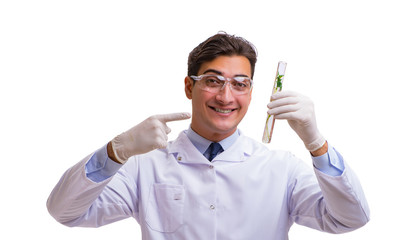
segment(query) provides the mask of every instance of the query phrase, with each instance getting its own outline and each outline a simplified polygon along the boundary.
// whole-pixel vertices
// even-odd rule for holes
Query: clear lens
[[[230,87],[234,95],[241,95],[249,93],[252,87],[252,81],[249,77],[245,77],[225,78],[225,77],[218,75],[202,75],[198,76],[191,76],[194,80],[198,81],[201,88],[206,91],[213,93],[217,93],[223,89],[228,82]]]

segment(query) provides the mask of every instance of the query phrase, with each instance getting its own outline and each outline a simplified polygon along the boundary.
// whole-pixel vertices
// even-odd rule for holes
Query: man
[[[191,118],[189,113],[178,113],[153,116],[116,137],[106,145],[81,161],[66,172],[52,192],[47,203],[50,214],[59,222],[68,226],[97,227],[132,216],[140,223],[143,239],[287,239],[289,229],[294,222],[319,230],[334,233],[348,232],[364,225],[369,219],[369,210],[359,182],[340,154],[326,142],[318,130],[312,103],[309,99],[297,93],[283,92],[273,95],[267,111],[277,119],[286,119],[304,143],[312,155],[314,170],[288,152],[268,150],[264,145],[244,136],[237,127],[247,111],[251,99],[256,53],[254,46],[242,38],[223,33],[219,33],[204,41],[190,53],[188,63],[188,75],[185,79],[185,94],[192,102],[191,126],[173,141],[167,142],[167,135],[170,131],[166,122]]]

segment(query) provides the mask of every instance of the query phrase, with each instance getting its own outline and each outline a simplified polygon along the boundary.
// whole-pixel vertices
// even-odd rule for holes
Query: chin
[[[237,129],[237,124],[230,123],[232,124],[215,124],[213,128],[214,128],[216,132],[221,134],[225,134],[233,132]]]

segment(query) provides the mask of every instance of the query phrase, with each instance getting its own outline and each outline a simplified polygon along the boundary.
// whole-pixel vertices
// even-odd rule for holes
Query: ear
[[[184,83],[185,81],[185,92],[188,99],[192,99],[193,85],[194,80],[192,79],[188,76],[186,76]]]

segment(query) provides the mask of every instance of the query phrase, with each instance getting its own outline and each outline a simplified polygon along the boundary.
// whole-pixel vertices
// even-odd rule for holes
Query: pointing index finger
[[[165,123],[167,122],[174,121],[185,120],[191,118],[191,114],[187,112],[179,112],[181,113],[176,113],[166,114],[156,115],[156,118]]]

